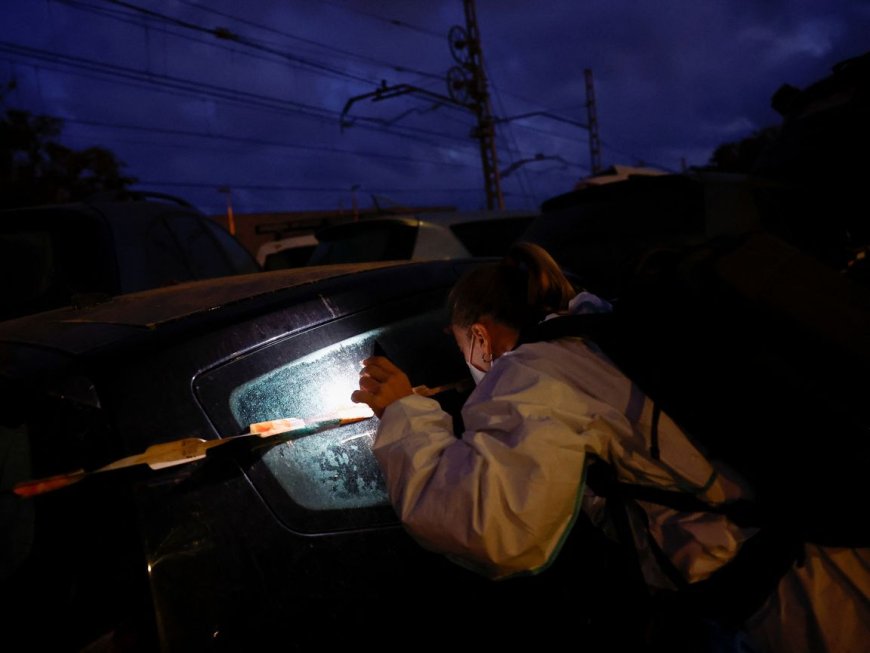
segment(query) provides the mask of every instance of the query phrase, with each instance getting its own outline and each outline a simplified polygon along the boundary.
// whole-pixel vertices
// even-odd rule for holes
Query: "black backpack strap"
[[[591,339],[597,343],[608,338],[608,334],[612,334],[617,327],[618,317],[614,312],[608,313],[598,313],[563,315],[545,320],[521,331],[516,346],[532,342],[547,341],[565,337],[581,337]]]
[[[590,489],[607,500],[608,511],[619,541],[631,545],[634,541],[628,516],[632,502],[641,500],[688,512],[713,512],[725,515],[740,526],[748,526],[763,522],[767,525],[747,540],[733,558],[705,580],[689,584],[651,535],[647,539],[647,545],[660,570],[677,590],[659,594],[660,608],[676,615],[681,614],[713,619],[733,627],[738,627],[757,611],[774,590],[781,578],[802,555],[804,541],[798,534],[771,523],[760,514],[755,504],[748,501],[737,501],[718,506],[709,504],[687,493],[618,482],[613,466],[595,457],[586,468],[586,482]],[[646,512],[639,508],[636,512],[645,520]]]
[[[801,555],[803,542],[800,536],[773,523],[755,502],[743,498],[721,504],[711,504],[690,493],[618,481],[613,466],[595,457],[586,468],[586,483],[592,491],[606,499],[610,516],[618,539],[628,546],[635,544],[628,514],[634,502],[643,501],[668,507],[683,512],[703,512],[721,514],[740,527],[764,527],[743,544],[735,557],[704,581],[689,584],[652,537],[648,537],[648,546],[659,568],[677,590],[663,594],[664,609],[675,615],[690,614],[719,621],[737,627],[757,611],[775,588],[781,578]],[[565,337],[580,337],[590,340],[609,356],[614,352],[620,352],[619,343],[623,335],[622,315],[615,313],[560,316],[549,319],[522,333],[517,346],[530,342],[554,340]],[[659,459],[658,423],[662,407],[654,400],[650,440],[650,454],[655,459]],[[639,509],[642,520],[646,513]]]
[[[614,496],[618,494],[622,497],[663,505],[685,512],[711,512],[725,515],[737,525],[747,527],[760,526],[764,520],[760,510],[754,502],[743,499],[716,505],[708,503],[689,493],[647,486],[617,482],[615,475],[598,473],[598,467],[591,467],[591,483],[600,485],[597,489],[590,485],[601,496]],[[565,337],[584,337],[596,343],[606,343],[619,336],[619,314],[611,312],[559,316],[543,321],[521,333],[517,346],[531,342],[556,340]],[[654,400],[650,440],[650,456],[657,460],[660,456],[658,430],[661,407]]]
[[[662,489],[658,487],[626,483],[618,481],[611,465],[597,459],[587,470],[587,484],[599,496],[649,502],[683,512],[706,512],[724,515],[737,525],[743,527],[760,527],[769,521],[755,502],[745,499],[739,499],[719,504],[711,504],[688,492]]]
[[[560,316],[543,321],[521,332],[516,346],[532,342],[550,341],[566,337],[581,337],[592,342],[596,348],[603,348],[605,355],[614,350],[611,344],[619,337],[620,315],[611,312],[569,315]],[[654,401],[653,406],[650,440],[650,453],[653,459],[658,460],[660,456],[658,428],[659,419],[662,411],[660,405]]]

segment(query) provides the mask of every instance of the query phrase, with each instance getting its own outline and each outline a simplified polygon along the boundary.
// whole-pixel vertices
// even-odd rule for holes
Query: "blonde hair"
[[[530,243],[521,242],[514,245],[500,262],[484,265],[470,270],[459,280],[450,293],[448,301],[451,323],[461,327],[469,327],[486,315],[504,325],[519,331],[540,321],[548,314],[566,310],[576,291],[549,253],[540,246]]]

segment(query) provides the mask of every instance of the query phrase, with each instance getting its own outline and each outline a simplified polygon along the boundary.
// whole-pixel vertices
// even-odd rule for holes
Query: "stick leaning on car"
[[[145,464],[155,471],[204,459],[210,451],[228,443],[246,441],[253,446],[272,446],[322,432],[337,427],[370,419],[374,413],[364,405],[355,405],[332,414],[305,420],[298,418],[281,418],[252,424],[247,433],[210,440],[194,437],[184,438],[150,446],[144,452],[123,458],[93,470],[88,471],[83,469],[39,479],[20,482],[13,487],[12,492],[22,498],[28,498],[70,486],[90,475]],[[466,379],[432,388],[422,385],[413,388],[414,393],[429,397],[450,389],[460,388],[467,384]]]
[[[211,440],[192,437],[152,445],[142,453],[120,459],[102,467],[89,471],[82,469],[41,479],[20,482],[13,487],[13,493],[25,498],[39,495],[71,485],[92,474],[146,464],[153,470],[157,470],[204,459],[209,451],[232,442],[251,441],[255,446],[279,444],[322,432],[328,429],[369,419],[373,415],[356,410],[354,415],[350,411],[340,414],[307,421],[296,418],[284,418],[252,424],[248,433]]]

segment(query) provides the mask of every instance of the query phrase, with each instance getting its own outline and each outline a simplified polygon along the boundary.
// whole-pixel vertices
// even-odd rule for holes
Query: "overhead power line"
[[[136,125],[70,118],[63,118],[65,123],[97,128],[144,132],[150,134],[161,134],[169,136],[181,136],[214,140],[223,142],[265,146],[348,156],[370,159],[379,159],[402,162],[451,167],[474,168],[478,167],[477,163],[429,158],[416,157],[365,150],[353,150],[324,145],[293,143],[249,137],[237,137],[200,131],[164,128],[153,126]],[[529,159],[540,157],[514,147],[504,149],[513,155]],[[176,147],[183,148],[187,146],[176,141],[158,144],[152,140],[136,142],[165,147]],[[582,169],[589,169],[583,164],[564,160],[559,156],[564,165]],[[467,155],[471,156],[475,153],[468,151]]]
[[[56,2],[89,13],[104,17],[145,30],[153,30],[192,43],[202,44],[236,54],[241,54],[252,59],[274,63],[281,63],[313,74],[374,84],[378,82],[378,78],[372,77],[366,78],[342,69],[327,70],[312,67],[305,58],[290,59],[282,55],[266,53],[259,50],[252,51],[244,49],[243,44],[213,38],[209,39],[200,38],[168,28],[166,21],[158,21],[152,18],[152,24],[143,25],[140,15],[121,9],[113,9],[106,7],[100,7],[78,0],[52,0]]]
[[[214,36],[262,51],[320,71],[372,84],[371,78],[363,78],[335,68],[265,45],[245,36],[238,35],[224,27],[209,27],[164,14],[124,0],[100,0],[167,23]],[[444,76],[415,69],[405,68],[338,48],[280,30],[196,3],[185,0],[183,4],[232,20],[288,38],[319,47],[328,47],[334,51],[389,67],[400,72],[409,72],[429,78],[442,81]],[[539,116],[585,128],[589,126],[585,124],[556,114],[550,111],[536,111],[513,117],[494,119],[493,125],[520,118]],[[327,3],[402,27],[424,32],[440,38],[444,35],[373,14],[334,3]],[[385,126],[394,124],[396,120],[384,120],[368,119],[374,124]],[[59,0],[68,4],[82,5],[78,0]],[[517,125],[534,131],[534,128],[526,125]],[[411,109],[410,111],[425,112],[425,109]],[[552,132],[537,130],[555,136]]]
[[[351,185],[322,187],[313,187],[286,185],[274,185],[235,183],[216,184],[212,182],[186,182],[182,181],[140,180],[137,184],[147,186],[201,188],[215,188],[221,185],[228,186],[233,189],[265,191],[321,192],[347,192]],[[367,188],[367,192],[380,193],[429,193],[433,192],[472,193],[479,194],[479,188]]]
[[[414,25],[401,20],[380,15],[343,4],[329,0],[317,0],[323,4],[333,6],[338,8],[374,19],[391,25],[395,27],[403,28],[440,39],[443,39],[445,33],[439,33],[427,28]]]
[[[328,73],[344,78],[375,84],[380,80],[367,78],[269,46],[248,37],[240,36],[222,27],[210,27],[183,20],[122,0],[98,0],[126,8],[130,11],[146,15],[155,20],[205,34],[240,45],[255,48],[306,68]],[[178,0],[184,4],[243,24],[349,57],[388,68],[400,73],[409,73],[443,83],[443,75],[393,63],[287,32],[188,0]],[[443,34],[336,3],[322,1],[350,12],[361,14],[400,27],[404,27],[442,39]],[[78,0],[53,0],[72,6],[101,13],[119,20],[131,15],[99,8]],[[553,114],[554,112],[538,102],[491,85],[495,90],[543,109],[543,113]],[[220,47],[221,44],[208,41],[196,41]],[[554,118],[569,122],[568,118],[553,115]],[[167,32],[179,37],[177,33]]]
[[[412,163],[431,164],[455,167],[463,167],[470,168],[477,167],[477,163],[427,159],[363,150],[351,150],[324,145],[299,144],[247,137],[237,137],[190,130],[172,129],[138,125],[111,123],[91,120],[65,119],[66,123],[103,128],[146,132],[152,134],[162,134],[170,136],[183,136],[216,140],[224,142],[250,144],[317,152],[322,152],[366,158],[372,158]]]
[[[443,82],[443,75],[399,65],[356,52],[348,50],[329,44],[303,37],[266,25],[208,7],[199,3],[188,0],[178,0],[182,3],[206,12],[215,14],[225,18],[290,39],[318,47],[331,52],[388,68],[401,73],[409,73]]]
[[[327,122],[334,122],[340,114],[332,110],[272,96],[266,96],[177,77],[128,68],[106,63],[0,41],[0,52],[48,62],[105,76],[119,78],[148,87],[157,87],[161,90],[186,93],[199,97],[207,97],[245,106],[299,115]],[[415,127],[390,125],[387,121],[373,118],[358,118],[361,128],[400,137],[409,138],[431,145],[442,146],[444,144],[419,137],[421,135],[467,143],[469,138]]]
[[[371,80],[320,59],[320,55],[305,57],[275,43],[278,39],[269,37],[267,41],[236,33],[233,21],[317,48],[331,47],[317,41],[285,32],[187,0],[178,0],[189,6],[227,19],[228,26],[207,26],[208,17],[179,18],[150,8],[145,0],[50,0],[88,11],[95,11],[112,20],[124,21],[148,33],[149,29],[160,30],[179,38],[206,44],[257,58],[269,57],[294,66],[302,66],[316,74],[330,75],[371,84]],[[54,66],[95,76],[113,77],[129,84],[244,106],[302,116],[309,119],[330,122],[337,113],[326,107],[257,93],[252,94],[238,89],[134,69],[9,43],[0,43],[0,51],[49,65],[30,64],[37,68]],[[443,148],[445,143],[431,141],[448,139],[472,146],[473,134],[461,136],[396,124],[411,112],[422,113],[433,109],[411,108],[390,119],[376,118],[356,118],[360,128],[400,138],[407,138]],[[265,139],[226,136],[222,141],[290,148],[314,152],[325,152],[432,165],[472,167],[469,163],[429,160],[372,152],[360,153],[334,148],[275,142]],[[333,47],[339,54],[396,70],[412,72],[442,82],[441,76],[423,71],[401,68],[365,55]],[[324,2],[406,29],[421,31],[442,40],[443,34],[331,2]],[[212,134],[157,128],[151,132],[202,138],[218,138]],[[515,137],[511,147],[504,148],[506,152],[528,159],[532,155],[520,153]],[[79,124],[98,126],[95,121],[79,121]],[[109,128],[132,129],[136,127],[115,125]],[[105,7],[99,9],[90,3],[105,3]],[[454,189],[455,192],[474,192],[473,189]],[[454,150],[469,154],[465,149],[451,146]],[[520,170],[515,178],[526,175],[526,170]],[[526,125],[516,125],[528,129],[535,129]],[[565,137],[550,132],[553,137]]]
[[[207,34],[226,41],[240,44],[250,48],[278,56],[314,69],[341,75],[366,83],[371,83],[371,79],[354,75],[346,71],[298,56],[255,41],[249,38],[236,33],[224,27],[208,27],[187,21],[121,0],[101,0],[142,14],[151,18],[193,31]]]
[[[53,63],[102,74],[107,76],[142,82],[148,86],[154,86],[232,101],[237,101],[259,107],[286,110],[292,108],[294,112],[325,119],[332,118],[336,113],[319,107],[291,100],[258,94],[172,76],[134,69],[104,62],[6,42],[0,42],[0,52]]]
[[[302,66],[313,71],[369,83],[375,83],[372,79],[363,77],[271,47],[234,33],[226,28],[206,26],[164,14],[125,0],[101,0],[101,1],[147,17],[153,20],[206,34],[238,45],[247,46],[293,64]],[[317,41],[301,37],[230,14],[209,8],[197,3],[184,0],[184,4],[279,35],[323,48],[331,47]],[[68,5],[109,15],[119,21],[132,13],[123,14],[105,9],[101,9],[80,0],[55,0]],[[386,62],[365,57],[345,50],[336,49],[348,55],[366,59],[398,70],[402,70],[442,81],[441,76],[423,71],[395,66]],[[423,113],[432,109],[411,109],[390,120],[365,118],[372,128],[382,127],[387,128],[394,126],[398,119],[411,112]],[[578,124],[570,119],[556,115],[551,112],[541,111],[525,114],[521,117],[539,115],[564,122]],[[548,132],[526,125],[517,125],[524,128],[562,138],[566,137],[552,132]],[[443,133],[432,132],[428,130],[417,130],[421,134],[444,137]],[[209,41],[199,41],[217,47],[227,47],[220,43]],[[496,123],[512,119],[510,118],[495,119]],[[252,52],[247,56],[255,56]]]

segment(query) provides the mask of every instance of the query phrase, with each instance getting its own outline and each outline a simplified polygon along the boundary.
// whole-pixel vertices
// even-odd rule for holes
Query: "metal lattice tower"
[[[451,98],[464,104],[475,113],[478,120],[473,134],[480,144],[481,157],[488,208],[504,209],[504,200],[501,187],[496,148],[494,123],[485,72],[474,0],[463,0],[466,23],[465,28],[454,26],[448,36],[452,53],[460,66],[453,67],[448,73],[448,88]]]

